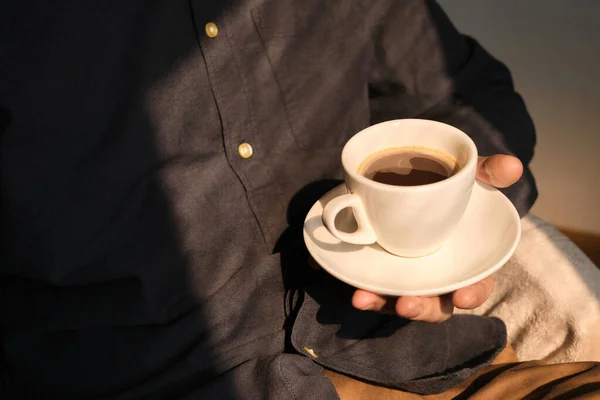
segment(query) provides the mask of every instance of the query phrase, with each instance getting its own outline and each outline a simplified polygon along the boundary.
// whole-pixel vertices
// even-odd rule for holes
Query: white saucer
[[[323,206],[332,198],[348,191],[343,183],[321,198],[310,210],[304,223],[304,241],[312,257],[333,276],[355,287],[384,295],[401,296],[429,296],[446,294],[479,281],[500,269],[513,254],[520,239],[521,229],[519,215],[510,201],[498,189],[476,182],[466,211],[456,231],[443,247],[434,254],[419,258],[404,258],[392,255],[376,244],[364,246],[341,242],[329,233],[322,221]],[[339,214],[336,223],[341,230],[352,231],[356,225],[350,210]]]

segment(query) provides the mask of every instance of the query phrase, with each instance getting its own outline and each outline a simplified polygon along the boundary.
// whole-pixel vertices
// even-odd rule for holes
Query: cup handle
[[[324,224],[333,236],[342,241],[353,244],[363,245],[375,243],[377,239],[371,224],[368,219],[361,200],[356,194],[344,194],[333,199],[325,205],[322,216]],[[341,232],[335,226],[335,218],[342,210],[349,207],[352,209],[358,225],[358,229],[352,233]]]

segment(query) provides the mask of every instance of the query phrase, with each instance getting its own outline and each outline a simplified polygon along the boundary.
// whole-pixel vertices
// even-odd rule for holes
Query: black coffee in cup
[[[444,180],[456,173],[459,168],[455,159],[449,155],[438,150],[415,146],[411,147],[391,148],[373,154],[363,161],[359,167],[359,173],[371,180],[381,183],[398,186],[414,186],[431,184]]]

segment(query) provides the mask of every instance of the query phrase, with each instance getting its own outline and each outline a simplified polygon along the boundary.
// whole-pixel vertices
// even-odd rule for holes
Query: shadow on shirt
[[[324,329],[331,330],[339,339],[361,339],[367,337],[373,338],[391,335],[397,329],[410,321],[401,319],[393,314],[385,315],[375,312],[367,312],[355,309],[351,304],[352,295],[356,289],[334,278],[319,267],[310,257],[303,242],[302,232],[306,215],[315,202],[332,189],[339,185],[343,181],[331,179],[325,179],[310,183],[304,187],[293,197],[288,206],[287,217],[289,226],[280,238],[275,247],[274,252],[280,252],[284,282],[286,289],[286,308],[288,316],[288,328],[286,334],[287,339],[286,347],[291,350],[290,337],[294,319],[299,307],[302,303],[304,294],[308,294],[321,307],[316,315],[318,324],[325,326]],[[398,319],[394,324],[389,324],[389,319]]]

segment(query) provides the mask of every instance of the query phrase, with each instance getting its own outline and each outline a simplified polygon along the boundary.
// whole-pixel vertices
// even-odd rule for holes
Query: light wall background
[[[599,234],[600,230],[600,0],[438,0],[459,30],[474,37],[493,55],[507,64],[513,75],[517,91],[523,96],[537,128],[538,142],[532,169],[537,180],[540,196],[532,212],[559,227]]]

